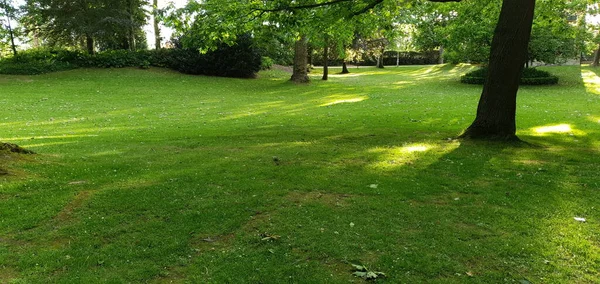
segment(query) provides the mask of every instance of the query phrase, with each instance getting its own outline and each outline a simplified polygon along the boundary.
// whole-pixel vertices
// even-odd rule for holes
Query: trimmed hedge
[[[522,73],[520,81],[520,85],[553,85],[558,83],[559,78],[545,71],[539,70],[535,68],[525,68]],[[484,84],[487,77],[488,70],[487,67],[485,67],[472,71],[466,74],[461,77],[461,82],[468,84]]]
[[[33,75],[85,67],[108,68],[136,67],[145,68],[152,66],[170,68],[186,74],[216,76],[246,78],[254,77],[261,67],[261,55],[252,43],[252,38],[248,35],[243,35],[238,38],[237,44],[233,46],[222,44],[213,51],[203,54],[194,49],[181,49],[183,48],[133,51],[123,50],[112,50],[91,55],[78,51],[47,49],[34,49],[19,53],[17,56],[0,60],[0,74]]]

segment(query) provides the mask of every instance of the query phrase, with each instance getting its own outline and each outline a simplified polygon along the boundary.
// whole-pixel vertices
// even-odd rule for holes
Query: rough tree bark
[[[598,47],[598,48],[595,53],[594,55],[594,59],[592,65],[592,66],[596,67],[600,66],[600,43]]]
[[[295,51],[294,60],[293,73],[291,77],[291,81],[298,83],[306,83],[310,81],[308,75],[307,65],[308,61],[307,53],[307,46],[308,40],[306,35],[302,35],[300,39],[295,43]]]
[[[496,140],[519,140],[516,134],[516,100],[519,84],[519,80],[524,64],[527,59],[527,48],[531,33],[535,4],[535,0],[504,0],[492,43],[488,76],[479,103],[475,120],[460,137],[465,138]]]

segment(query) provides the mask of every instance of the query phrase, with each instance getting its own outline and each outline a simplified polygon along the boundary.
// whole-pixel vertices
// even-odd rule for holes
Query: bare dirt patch
[[[55,217],[54,220],[60,222],[66,222],[72,219],[73,212],[78,208],[79,208],[95,193],[90,190],[80,191],[80,192],[76,194],[72,201],[67,204]]]
[[[4,266],[0,266],[0,283],[12,283],[12,281],[17,279],[19,275],[19,274],[16,270],[9,267]]]
[[[292,67],[280,65],[275,64],[275,65],[272,66],[272,69],[277,70],[283,71],[292,74],[293,72],[293,71]]]

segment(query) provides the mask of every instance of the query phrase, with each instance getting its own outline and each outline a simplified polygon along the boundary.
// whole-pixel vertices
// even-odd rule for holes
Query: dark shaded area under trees
[[[153,66],[170,68],[186,74],[244,78],[252,78],[260,70],[261,62],[260,51],[254,46],[251,36],[246,34],[238,37],[235,45],[221,44],[213,50],[205,53],[199,53],[197,49],[191,48],[181,48],[131,51],[125,50],[113,50],[90,55],[80,51],[40,49],[20,53],[16,56],[9,58],[0,61],[0,74],[14,74],[31,75],[85,67],[108,68],[135,67],[145,68]]]

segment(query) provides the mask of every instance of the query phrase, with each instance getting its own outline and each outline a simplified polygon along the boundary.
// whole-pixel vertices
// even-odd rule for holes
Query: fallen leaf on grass
[[[267,233],[262,233],[264,234],[260,234],[261,240],[262,241],[273,241],[277,240],[282,236],[269,234]]]
[[[385,273],[376,271],[372,271],[367,268],[366,266],[354,264],[351,264],[353,267],[354,272],[351,274],[357,277],[360,277],[366,280],[373,280],[386,277]]]

